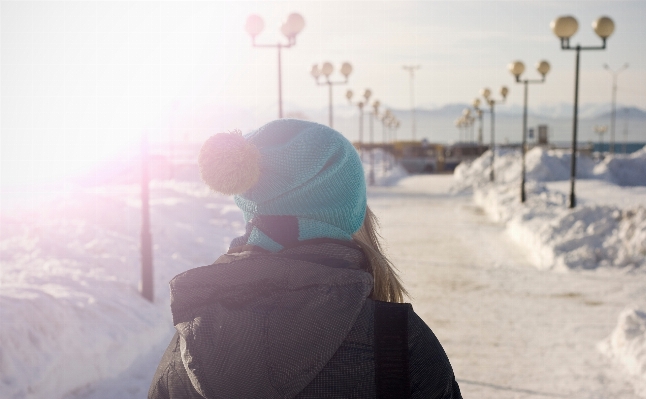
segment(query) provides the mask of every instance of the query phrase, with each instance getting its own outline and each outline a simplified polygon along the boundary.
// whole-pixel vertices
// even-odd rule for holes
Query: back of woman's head
[[[376,232],[374,216],[367,209],[365,177],[361,161],[354,147],[342,134],[324,125],[293,119],[281,119],[269,123],[243,136],[239,131],[217,134],[209,138],[202,147],[198,161],[202,178],[214,191],[233,196],[237,206],[242,210],[247,226],[246,234],[234,240],[231,246],[255,245],[271,252],[277,252],[300,241],[321,238],[356,241],[366,253],[375,282],[374,299],[402,302],[404,291],[390,263],[382,253]]]

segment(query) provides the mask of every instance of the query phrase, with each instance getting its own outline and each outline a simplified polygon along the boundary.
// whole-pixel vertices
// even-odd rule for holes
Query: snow
[[[569,173],[570,155],[562,151],[550,150],[537,147],[526,153],[527,199],[525,204],[520,203],[520,182],[521,164],[519,151],[505,150],[498,153],[495,159],[496,184],[490,184],[488,176],[491,165],[491,153],[487,152],[471,163],[459,165],[455,174],[456,180],[455,191],[473,190],[474,200],[495,220],[506,224],[509,234],[530,253],[536,267],[543,269],[591,269],[603,266],[638,268],[646,264],[646,176],[623,170],[646,170],[646,149],[626,157],[608,157],[602,161],[596,161],[589,157],[582,156],[577,159],[578,206],[573,209],[568,209],[569,187]],[[624,186],[616,185],[617,180],[623,182]]]
[[[646,397],[646,279],[646,172],[646,149],[629,156],[578,159],[577,208],[567,209],[569,153],[535,148],[527,154],[527,203],[519,202],[520,154],[505,148],[496,152],[496,183],[489,183],[490,153],[457,168],[454,176],[407,176],[402,168],[383,168],[381,153],[375,154],[375,186],[369,188],[369,203],[381,219],[386,246],[413,296],[414,308],[434,330],[447,351],[464,392],[476,397],[490,398],[558,396],[583,397]],[[161,354],[174,331],[170,318],[168,280],[189,268],[212,263],[244,229],[242,215],[230,198],[213,194],[200,182],[188,177],[184,180],[154,180],[151,184],[151,214],[156,288],[154,304],[143,299],[138,292],[139,270],[140,201],[138,185],[114,182],[100,187],[77,187],[42,197],[47,200],[3,203],[0,228],[0,398],[36,398],[95,399],[144,397]],[[367,177],[370,163],[368,156],[363,159]]]
[[[599,350],[623,365],[630,374],[636,377],[636,391],[646,397],[646,379],[643,378],[646,373],[646,312],[637,308],[626,308],[619,316],[617,326],[609,337],[598,345]]]
[[[60,397],[88,384],[115,377],[154,348],[167,344],[173,332],[169,309],[168,281],[175,275],[191,267],[210,263],[226,249],[229,241],[243,230],[243,220],[230,198],[214,196],[199,182],[155,181],[151,186],[151,214],[157,294],[154,304],[142,299],[138,292],[140,211],[138,186],[114,186],[82,191],[54,200],[38,210],[17,209],[1,214],[0,255],[2,262],[0,277],[0,318],[3,322],[0,331],[0,398],[45,398]],[[144,378],[149,385],[152,373]],[[146,396],[140,391],[135,397]]]
[[[593,174],[621,186],[646,186],[646,147],[628,156],[620,157],[609,157],[599,164],[594,167]]]
[[[405,284],[412,294],[411,301],[415,310],[433,330],[446,350],[465,398],[493,398],[500,399],[558,397],[579,398],[637,398],[629,376],[596,349],[597,343],[607,337],[615,327],[617,316],[629,302],[643,302],[646,297],[646,281],[635,277],[634,273],[614,273],[614,269],[583,270],[565,273],[555,273],[534,268],[525,249],[515,244],[502,223],[495,222],[467,195],[450,195],[447,191],[452,179],[451,175],[410,176],[395,186],[369,190],[369,203],[380,219],[388,254],[400,270]]]
[[[377,148],[372,153],[372,163],[370,157],[371,155],[369,151],[365,151],[362,157],[362,161],[364,168],[364,173],[366,182],[370,183],[370,175],[372,169],[374,178],[374,185],[379,186],[392,186],[398,183],[400,180],[408,175],[405,169],[400,165],[396,163],[392,156],[381,149]]]
[[[580,155],[577,159],[577,207],[568,209],[570,155],[564,151],[552,150],[537,147],[526,153],[527,199],[525,204],[520,203],[520,189],[521,161],[520,151],[506,150],[498,151],[494,163],[497,180],[493,184],[488,179],[491,163],[490,152],[468,164],[459,165],[455,174],[456,181],[453,192],[473,192],[474,201],[495,221],[503,223],[509,236],[526,251],[535,267],[563,272],[602,269],[598,272],[632,273],[643,280],[646,260],[646,148],[628,156],[607,156],[603,161]],[[637,309],[646,305],[643,297],[637,308],[628,307],[619,317],[619,322],[610,337],[600,345],[602,352],[622,363],[628,372],[635,377],[635,390],[646,396],[646,331],[643,311]]]

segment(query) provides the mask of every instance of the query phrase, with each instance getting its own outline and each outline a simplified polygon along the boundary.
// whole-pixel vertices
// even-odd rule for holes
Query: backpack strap
[[[407,304],[374,301],[375,305],[374,318],[374,346],[376,391],[378,399],[398,399],[410,397],[410,390],[408,346],[408,314],[412,306]]]

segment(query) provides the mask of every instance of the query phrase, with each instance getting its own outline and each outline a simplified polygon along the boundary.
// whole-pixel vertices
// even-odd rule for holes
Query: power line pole
[[[628,63],[625,63],[622,67],[615,71],[614,71],[605,63],[604,68],[610,72],[612,76],[613,81],[612,88],[612,99],[611,122],[610,145],[609,150],[610,154],[614,156],[615,150],[615,133],[616,111],[616,104],[617,82],[617,78],[619,74],[623,71],[628,68]]]
[[[410,92],[411,114],[411,118],[412,122],[411,128],[413,142],[416,138],[416,120],[415,116],[414,93],[414,72],[422,67],[419,65],[403,65],[403,69],[408,71],[410,75]]]

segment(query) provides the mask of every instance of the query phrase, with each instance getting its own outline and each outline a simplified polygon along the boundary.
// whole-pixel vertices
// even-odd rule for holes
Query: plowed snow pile
[[[561,271],[602,269],[635,274],[635,278],[644,278],[646,266],[646,148],[627,156],[610,156],[599,162],[584,156],[577,157],[576,208],[568,208],[569,200],[570,153],[564,151],[550,150],[537,147],[526,153],[526,203],[520,203],[521,154],[519,150],[502,150],[497,152],[494,163],[495,182],[490,182],[491,151],[472,162],[459,165],[455,172],[455,191],[473,191],[474,200],[493,219],[506,224],[508,233],[529,253],[536,268]],[[619,323],[608,339],[600,344],[600,349],[623,366],[635,379],[635,388],[638,393],[646,396],[646,315],[643,310],[646,304],[637,304],[626,309],[619,317]]]

